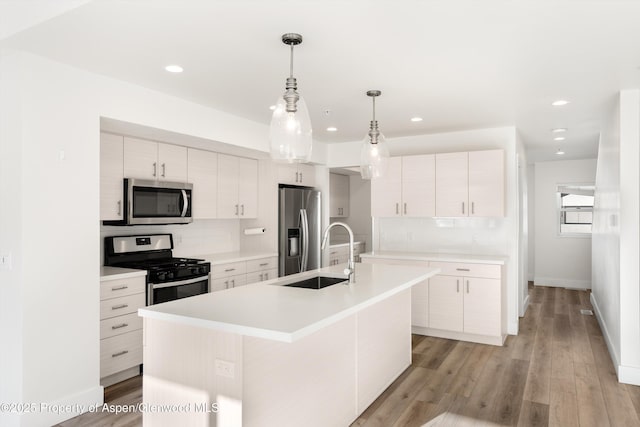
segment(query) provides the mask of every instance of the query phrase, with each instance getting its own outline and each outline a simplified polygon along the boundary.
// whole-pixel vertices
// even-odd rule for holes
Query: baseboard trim
[[[626,366],[618,366],[618,378],[619,382],[633,385],[640,386],[640,368],[636,367]]]
[[[555,287],[559,287],[573,289],[591,289],[591,281],[587,280],[566,279],[562,278],[540,277],[534,277],[534,285],[539,286]]]
[[[525,297],[521,313],[520,312],[519,317],[524,317],[529,306],[530,301],[530,297],[527,293],[527,296]]]
[[[591,305],[593,306],[595,316],[601,329],[611,358],[617,374],[620,381],[620,374],[619,370],[620,364],[620,359],[618,353],[613,345],[609,331],[606,324],[603,319],[595,294],[591,293],[590,298]]]
[[[32,426],[37,427],[47,425],[54,425],[62,422],[89,411],[92,408],[98,407],[102,405],[104,401],[104,390],[102,386],[97,386],[72,395],[70,395],[51,402],[39,403],[37,411],[22,414],[20,424],[21,426],[28,427]]]

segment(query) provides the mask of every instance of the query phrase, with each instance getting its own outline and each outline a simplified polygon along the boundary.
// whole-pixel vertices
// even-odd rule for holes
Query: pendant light
[[[361,175],[363,179],[374,179],[384,175],[388,166],[389,152],[383,135],[378,129],[378,123],[375,117],[375,98],[381,95],[381,91],[377,90],[371,90],[367,92],[367,96],[371,97],[373,102],[373,117],[370,123],[370,129],[364,139],[361,151]]]
[[[287,33],[282,36],[282,42],[291,47],[290,62],[290,75],[287,79],[284,94],[277,100],[271,121],[269,137],[271,158],[276,161],[292,163],[302,163],[310,160],[312,146],[312,128],[306,103],[297,91],[297,82],[293,75],[293,47],[302,43],[302,35],[293,33]]]

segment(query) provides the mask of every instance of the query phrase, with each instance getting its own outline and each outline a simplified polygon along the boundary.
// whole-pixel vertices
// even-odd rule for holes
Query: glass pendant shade
[[[389,160],[389,153],[385,139],[385,137],[380,133],[377,138],[378,142],[374,144],[371,141],[371,137],[368,133],[365,137],[362,145],[360,166],[361,176],[364,179],[374,179],[383,176],[386,172]]]
[[[293,163],[309,162],[312,149],[312,132],[311,123],[307,107],[304,99],[300,96],[296,103],[297,112],[286,112],[286,100],[281,96],[277,100],[275,109],[272,116],[269,135],[271,157],[274,161]]]

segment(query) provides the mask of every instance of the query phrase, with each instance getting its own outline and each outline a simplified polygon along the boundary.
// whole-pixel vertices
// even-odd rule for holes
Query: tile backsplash
[[[104,264],[104,237],[110,236],[148,234],[167,233],[173,234],[174,246],[173,255],[179,257],[196,257],[200,255],[240,251],[240,219],[213,219],[211,220],[195,220],[191,223],[182,225],[134,226],[121,227],[101,225],[101,236],[100,265]]]

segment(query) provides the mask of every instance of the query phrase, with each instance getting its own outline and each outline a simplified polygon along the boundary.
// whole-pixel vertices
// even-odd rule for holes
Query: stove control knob
[[[168,272],[167,274],[167,278],[169,279],[173,279],[174,277],[174,276],[173,272]]]
[[[164,272],[159,272],[157,275],[157,279],[160,280],[165,280],[166,277],[166,273]]]

